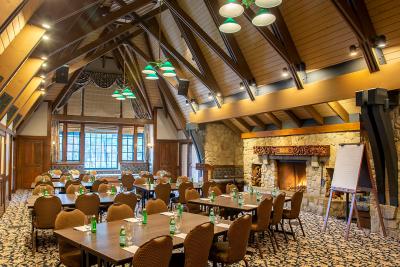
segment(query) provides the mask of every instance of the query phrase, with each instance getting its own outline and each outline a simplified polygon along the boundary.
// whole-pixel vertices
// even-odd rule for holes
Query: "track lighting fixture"
[[[387,43],[386,36],[384,35],[380,35],[376,37],[375,37],[374,41],[374,45],[378,48],[382,48],[386,47]]]
[[[349,48],[349,55],[353,57],[357,55],[358,53],[358,47],[355,45],[351,45]]]
[[[289,72],[287,68],[286,67],[282,69],[282,74],[281,72],[282,77],[286,77],[285,78],[289,76]]]

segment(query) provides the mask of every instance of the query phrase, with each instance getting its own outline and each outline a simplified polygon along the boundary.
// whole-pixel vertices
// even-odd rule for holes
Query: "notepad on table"
[[[210,199],[208,198],[200,198],[200,200],[205,201],[210,201]]]
[[[80,231],[85,232],[90,231],[90,227],[88,227],[86,225],[82,226],[74,227],[74,229]]]
[[[172,212],[163,212],[159,214],[167,216],[172,216],[175,214]]]
[[[135,218],[127,218],[123,220],[129,222],[135,223],[140,221],[139,220]]]
[[[133,246],[124,247],[123,249],[133,254],[135,254],[135,253],[139,248],[138,246],[132,245]]]
[[[185,239],[187,235],[186,233],[178,233],[180,234],[176,234],[173,236],[180,238]]]
[[[227,229],[231,226],[228,224],[223,223],[219,223],[215,225],[218,227],[225,228]]]
[[[232,197],[230,195],[224,194],[219,196],[223,197]]]
[[[252,204],[246,204],[242,206],[252,208],[256,208],[259,206]]]

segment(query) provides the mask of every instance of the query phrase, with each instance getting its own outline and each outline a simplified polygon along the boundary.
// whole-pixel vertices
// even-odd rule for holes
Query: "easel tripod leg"
[[[351,224],[351,222],[353,214],[354,207],[356,194],[354,193],[352,193],[352,197],[350,209],[349,216],[347,223],[345,235],[345,239],[348,240],[349,232]]]
[[[329,214],[331,203],[333,193],[333,189],[331,189],[330,192],[327,208],[324,221],[323,230],[324,232],[326,229],[327,223],[329,215]]]

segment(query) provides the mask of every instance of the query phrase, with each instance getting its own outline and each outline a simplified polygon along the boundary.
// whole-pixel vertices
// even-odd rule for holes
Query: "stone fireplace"
[[[282,190],[296,190],[301,189],[306,190],[306,161],[286,160],[279,160],[277,163],[277,169],[278,169],[277,173],[278,177],[277,176],[278,182],[277,180],[278,187]]]

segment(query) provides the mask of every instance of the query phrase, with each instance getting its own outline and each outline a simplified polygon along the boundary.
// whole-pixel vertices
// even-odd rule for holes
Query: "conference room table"
[[[155,184],[148,185],[150,184],[133,184],[134,188],[143,192],[142,202],[142,206],[144,207],[146,199],[149,199],[151,194],[152,192],[153,194],[156,186]],[[171,192],[173,191],[177,191],[179,188],[179,184],[175,183],[170,183],[171,187]],[[202,187],[203,186],[199,183],[193,183],[193,188],[199,191]]]
[[[65,184],[64,182],[56,181],[52,181],[53,185],[54,188],[57,189],[61,189],[65,191],[64,188],[65,190]],[[81,182],[81,183],[85,188],[90,189],[92,188],[93,184],[93,182]],[[31,185],[31,189],[34,189],[35,187],[35,183],[32,183]]]
[[[119,265],[132,262],[134,253],[139,246],[154,238],[164,235],[170,235],[169,226],[169,221],[172,213],[167,212],[148,216],[148,223],[144,225],[132,218],[127,220],[134,220],[137,222],[130,222],[123,220],[101,223],[97,224],[97,230],[95,234],[88,231],[77,230],[73,228],[59,230],[55,230],[54,233],[58,239],[63,241],[75,247],[80,249],[82,253],[81,266],[89,266],[89,254],[95,256],[103,262],[105,266],[115,265]],[[182,247],[186,236],[189,232],[197,226],[210,221],[208,216],[193,214],[184,212],[182,218],[181,233],[172,236],[174,248]],[[132,224],[133,234],[132,245],[125,247],[120,247],[119,242],[119,233],[122,224],[128,229],[127,224]],[[214,231],[214,235],[216,236],[225,234],[228,230],[231,222],[227,221],[222,221],[215,224]]]

